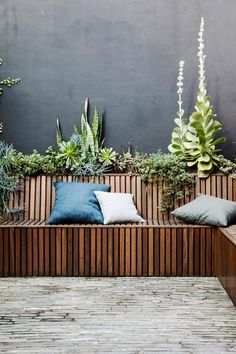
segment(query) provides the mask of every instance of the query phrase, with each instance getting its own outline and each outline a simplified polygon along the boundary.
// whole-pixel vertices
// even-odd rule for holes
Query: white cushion
[[[115,193],[95,191],[95,194],[98,200],[104,219],[104,224],[126,223],[127,222],[146,222],[138,213],[133,201],[133,195],[128,193]]]

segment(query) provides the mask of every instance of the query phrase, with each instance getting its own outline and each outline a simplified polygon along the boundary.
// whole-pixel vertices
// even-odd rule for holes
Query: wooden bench
[[[215,271],[222,285],[235,305],[236,305],[236,224],[227,228],[219,228],[216,233],[215,248],[216,258],[215,267]]]
[[[24,206],[24,212],[21,220],[8,221],[0,225],[0,276],[211,276],[215,275],[215,235],[217,230],[211,227],[187,225],[162,214],[159,209],[161,198],[160,192],[155,184],[146,184],[141,181],[139,176],[117,175],[112,174],[104,177],[88,178],[80,179],[86,182],[106,183],[111,185],[111,191],[132,193],[139,212],[148,222],[144,225],[139,224],[117,225],[45,225],[45,220],[50,214],[54,199],[53,177],[47,176],[27,177],[21,179],[22,189],[12,200],[11,207]],[[184,204],[195,197],[198,192],[205,193],[232,200],[236,200],[235,189],[235,181],[229,177],[221,175],[213,175],[207,179],[196,178],[196,186],[190,197],[185,197]],[[70,181],[74,179],[70,176],[60,176],[56,180]]]

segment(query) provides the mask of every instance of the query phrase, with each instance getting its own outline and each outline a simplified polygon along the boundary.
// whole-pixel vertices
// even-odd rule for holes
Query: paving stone
[[[216,278],[59,278],[0,278],[0,353],[97,353],[200,353],[236,353],[236,309]]]

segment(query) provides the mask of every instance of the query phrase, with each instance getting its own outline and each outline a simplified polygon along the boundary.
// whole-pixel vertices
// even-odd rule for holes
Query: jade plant
[[[0,95],[1,97],[4,91],[4,87],[8,87],[9,88],[15,85],[20,82],[21,79],[19,78],[14,78],[8,77],[5,79],[0,80]],[[0,133],[2,133],[3,125],[2,121],[1,123],[0,121]],[[0,57],[0,67],[3,63],[3,61]]]
[[[204,20],[202,17],[201,22],[198,40],[199,44],[198,48],[199,68],[199,90],[195,107],[195,111],[191,114],[186,131],[186,123],[183,119],[184,128],[182,133],[180,127],[183,110],[181,105],[182,101],[180,96],[179,102],[180,108],[179,117],[176,121],[177,126],[172,133],[172,141],[169,147],[170,151],[186,160],[189,167],[197,165],[197,172],[200,177],[208,177],[215,167],[218,167],[219,159],[217,153],[222,150],[216,147],[217,145],[225,142],[226,141],[225,137],[216,138],[217,133],[222,129],[222,124],[218,121],[214,119],[216,116],[210,103],[210,98],[207,94],[205,75],[205,62],[206,56],[204,53],[204,41],[203,37],[204,31]],[[181,75],[179,75],[179,80],[182,84]]]

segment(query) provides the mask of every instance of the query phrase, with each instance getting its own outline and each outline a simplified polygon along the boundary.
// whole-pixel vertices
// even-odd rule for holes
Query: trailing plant
[[[174,154],[166,154],[159,151],[156,153],[150,154],[146,159],[140,160],[137,167],[142,180],[146,182],[150,182],[157,183],[162,195],[161,202],[160,210],[163,212],[167,212],[174,208],[176,202],[181,201],[185,195],[189,194],[194,185],[194,175],[190,174],[186,171],[187,163]]]
[[[59,174],[63,174],[67,173],[67,170],[65,165],[65,161],[62,159],[57,158],[58,154],[58,151],[53,149],[53,147],[49,146],[46,151],[46,153],[44,156],[42,164],[42,173],[53,175]]]
[[[30,154],[24,154],[15,150],[13,150],[13,152],[10,157],[11,168],[14,174],[21,175],[34,175],[38,174],[42,172],[42,166],[44,158],[37,150],[32,150],[34,151]]]
[[[219,171],[225,174],[225,175],[229,175],[233,178],[236,178],[236,163],[234,158],[233,161],[227,159],[222,155],[220,155],[219,158]]]
[[[15,85],[20,82],[21,78],[15,78],[7,77],[6,79],[0,80],[0,96],[2,95],[4,91],[4,87],[8,87],[9,88]],[[2,133],[3,125],[2,121],[0,124],[0,133]],[[3,63],[3,61],[0,57],[0,67]]]
[[[84,111],[81,116],[80,127],[80,132],[74,123],[74,132],[78,137],[80,146],[80,150],[83,156],[85,156],[88,154],[92,154],[92,156],[97,157],[101,148],[102,148],[104,141],[102,138],[102,116],[99,116],[96,106],[93,112],[92,123],[90,127],[89,120],[89,99],[87,98],[84,105]]]
[[[10,208],[9,204],[11,195],[13,195],[20,187],[20,185],[15,177],[11,174],[11,165],[10,158],[13,152],[13,148],[2,141],[0,141],[0,221],[20,214],[22,210],[19,208]]]
[[[184,110],[182,106],[183,102],[182,96],[184,91],[184,73],[183,75],[184,67],[184,61],[180,61],[179,64],[179,72],[177,80],[177,84],[178,90],[177,89],[178,99],[178,112],[176,113],[177,117],[175,120],[177,127],[175,127],[172,133],[172,136],[171,143],[168,147],[169,151],[174,154],[180,156],[185,156],[186,150],[184,143],[186,139],[186,134],[188,129],[188,125],[187,120],[184,116],[185,111]]]
[[[4,86],[9,88],[15,85],[21,81],[21,78],[15,78],[7,77],[6,79],[0,80],[0,96],[2,95],[4,90]],[[0,57],[0,67],[3,63],[3,61]]]

